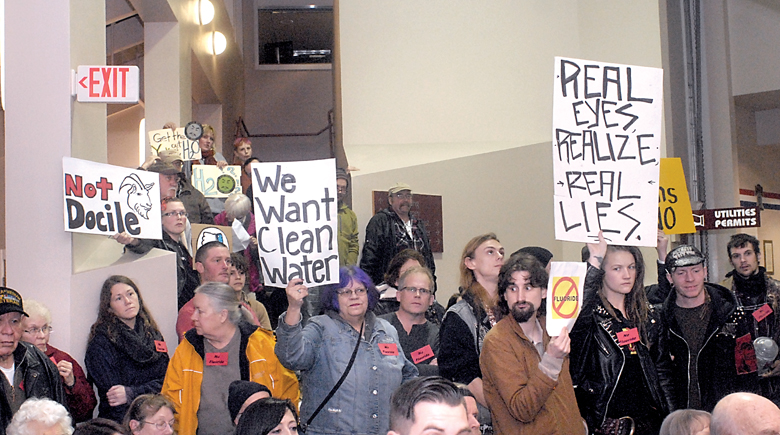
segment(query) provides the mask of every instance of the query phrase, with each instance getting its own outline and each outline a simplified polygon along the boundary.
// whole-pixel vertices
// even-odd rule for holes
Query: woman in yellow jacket
[[[271,332],[257,327],[246,321],[249,312],[244,312],[233,290],[225,284],[211,282],[199,287],[193,300],[195,308],[192,318],[195,328],[187,332],[184,339],[177,348],[168,368],[161,393],[172,400],[176,407],[176,429],[180,435],[203,435],[232,433],[234,429],[227,406],[228,386],[234,380],[240,379],[259,383],[268,387],[275,398],[288,399],[297,404],[299,399],[299,386],[295,374],[281,365],[274,353],[275,338]],[[201,390],[211,393],[201,396]]]

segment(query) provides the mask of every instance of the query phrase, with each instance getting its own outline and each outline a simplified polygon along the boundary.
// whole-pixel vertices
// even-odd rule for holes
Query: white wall
[[[374,1],[343,1],[338,4],[344,145],[350,164],[368,173],[548,141],[551,134],[553,56],[564,56],[661,67],[659,14],[657,1],[613,2],[595,0],[539,1],[397,1],[391,2]]]
[[[727,0],[730,48],[731,82],[733,89],[733,95],[740,95],[780,89],[780,77],[777,73],[780,68],[780,53],[777,49],[777,43],[780,39],[780,3],[769,0]]]
[[[416,192],[443,195],[444,254],[435,257],[442,299],[457,289],[459,256],[466,242],[475,235],[495,231],[509,253],[525,245],[545,246],[553,252],[556,260],[579,261],[581,245],[553,240],[551,129],[553,64],[555,55],[661,68],[660,12],[656,1],[618,2],[600,0],[532,1],[411,1],[347,0],[337,2],[340,42],[340,71],[344,148],[350,165],[361,169],[353,174],[353,202],[362,234],[371,215],[371,190],[385,190],[396,181],[408,182]],[[648,261],[655,255],[649,250]]]

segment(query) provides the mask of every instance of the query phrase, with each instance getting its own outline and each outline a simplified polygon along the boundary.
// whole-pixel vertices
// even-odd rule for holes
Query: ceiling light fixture
[[[203,25],[209,24],[213,19],[215,14],[215,10],[213,5],[210,0],[198,0],[198,19],[200,24]]]
[[[218,55],[224,52],[226,48],[227,44],[226,38],[222,33],[218,31],[214,31],[207,37],[208,49],[213,55]]]

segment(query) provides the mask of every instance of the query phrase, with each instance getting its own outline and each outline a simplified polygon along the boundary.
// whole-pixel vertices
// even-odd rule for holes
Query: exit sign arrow
[[[139,69],[135,66],[122,65],[116,66],[87,65],[78,67],[75,79],[75,85],[77,101],[82,102],[117,103],[137,103],[139,99]]]

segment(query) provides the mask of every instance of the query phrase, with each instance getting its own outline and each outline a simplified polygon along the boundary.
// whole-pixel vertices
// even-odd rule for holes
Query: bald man
[[[711,435],[780,435],[780,409],[771,401],[761,396],[751,393],[734,393],[726,396],[718,402],[712,413],[710,428]]]

